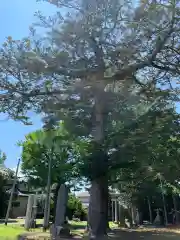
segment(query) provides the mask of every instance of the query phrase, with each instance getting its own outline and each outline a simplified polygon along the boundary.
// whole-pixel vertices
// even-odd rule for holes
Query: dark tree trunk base
[[[96,179],[92,181],[92,183],[90,191],[90,198],[88,219],[89,221],[89,238],[99,240],[104,239],[104,238],[107,234],[108,213],[108,182],[106,177],[101,177],[103,178]]]

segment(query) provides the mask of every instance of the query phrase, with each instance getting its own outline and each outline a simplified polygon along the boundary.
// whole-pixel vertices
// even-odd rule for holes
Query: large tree
[[[179,75],[179,4],[177,0],[159,1],[143,1],[136,7],[130,2],[103,0],[84,1],[54,0],[49,2],[55,5],[60,9],[54,17],[46,18],[39,13],[40,25],[47,30],[47,35],[41,39],[32,28],[31,36],[20,41],[13,41],[10,36],[1,50],[1,57],[0,61],[1,73],[0,85],[1,89],[1,111],[7,113],[13,118],[18,119],[27,123],[26,112],[32,108],[39,112],[47,112],[56,119],[64,119],[77,129],[79,135],[93,135],[95,153],[91,164],[95,170],[102,165],[104,167],[91,178],[92,183],[89,212],[89,220],[91,232],[91,236],[99,237],[106,233],[108,184],[107,180],[108,166],[111,165],[107,156],[101,149],[106,135],[106,123],[117,117],[128,125],[132,123],[129,107],[136,106],[143,98],[147,105],[151,105],[157,97],[169,96],[177,99],[177,94],[178,89],[175,84]],[[148,113],[147,108],[142,114]]]

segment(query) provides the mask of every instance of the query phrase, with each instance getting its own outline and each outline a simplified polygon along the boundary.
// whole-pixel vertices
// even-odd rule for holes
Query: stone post
[[[37,195],[38,194],[34,195],[34,198],[32,210],[32,225],[34,225],[30,227],[33,227],[35,228],[36,226],[36,222],[37,208]]]
[[[140,223],[140,218],[139,211],[140,210],[136,209],[136,216],[135,221],[136,225],[139,225]]]
[[[66,209],[68,198],[68,190],[64,183],[62,184],[59,189],[58,194],[56,206],[56,213],[55,220],[55,224],[53,225],[52,226],[50,230],[52,237],[52,239],[58,239],[61,237],[65,236],[69,236],[70,235],[70,231],[67,227],[65,223],[65,217]]]
[[[27,209],[26,212],[25,225],[25,229],[28,230],[31,228],[32,218],[32,212],[34,201],[34,195],[30,195],[28,199]]]

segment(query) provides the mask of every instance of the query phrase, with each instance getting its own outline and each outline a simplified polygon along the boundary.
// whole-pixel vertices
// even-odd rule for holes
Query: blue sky
[[[29,27],[35,20],[34,13],[39,10],[43,12],[43,13],[47,15],[51,15],[55,8],[51,5],[46,3],[37,3],[36,0],[7,0],[3,1],[0,1],[0,30],[1,28],[0,35],[0,45],[5,41],[6,37],[11,36],[15,39],[20,39],[25,36],[28,35]],[[0,131],[1,135],[0,142],[0,149],[6,153],[7,157],[6,166],[13,168],[17,165],[18,158],[20,155],[20,148],[16,146],[17,141],[24,139],[24,136],[30,132],[35,130],[41,127],[42,125],[40,118],[34,114],[32,114],[32,118],[33,124],[32,126],[25,126],[19,122],[15,122],[11,120],[7,121],[0,121]],[[0,115],[0,120],[4,119]]]

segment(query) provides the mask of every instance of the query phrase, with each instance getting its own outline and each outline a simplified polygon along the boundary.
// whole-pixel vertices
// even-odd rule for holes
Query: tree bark
[[[124,212],[126,212],[126,216],[129,223],[129,227],[132,227],[133,226],[132,215],[131,207],[127,209],[128,210]]]
[[[125,210],[122,205],[120,208],[120,214],[119,223],[120,221],[119,226],[121,227],[125,227]]]
[[[151,198],[147,197],[148,204],[149,214],[150,223],[152,224],[153,222],[152,211],[150,199]]]
[[[89,211],[88,218],[89,216],[89,229],[90,239],[102,239],[107,233],[108,213],[108,184],[107,177],[101,177],[98,179],[94,179],[91,184],[90,194]]]
[[[165,221],[165,225],[168,225],[168,220],[167,213],[166,204],[165,197],[163,192],[162,183],[162,179],[160,178],[161,192],[163,204],[164,214]]]
[[[91,80],[96,82],[96,87],[94,90],[94,97],[95,101],[94,110],[94,118],[95,122],[92,128],[92,135],[94,139],[95,149],[97,148],[100,158],[93,159],[92,166],[92,175],[90,193],[89,209],[88,213],[89,229],[89,235],[90,239],[101,239],[107,234],[108,218],[108,199],[109,195],[108,190],[108,178],[107,174],[108,172],[108,168],[107,161],[108,159],[105,153],[102,148],[102,144],[104,140],[104,127],[106,118],[104,98],[104,85],[102,81],[105,74],[100,72],[100,73]]]
[[[135,225],[136,221],[136,211],[134,206],[133,205],[132,203],[131,209],[132,223],[132,225]]]
[[[172,195],[174,208],[175,214],[175,219],[176,217],[175,223],[178,224],[179,222],[179,217],[177,203],[176,195],[173,193]]]
[[[52,222],[54,225],[55,221],[56,213],[56,208],[58,193],[58,191],[61,185],[61,184],[58,183],[56,186],[55,190],[54,188],[54,193],[53,202],[54,200],[53,209],[53,215]]]

